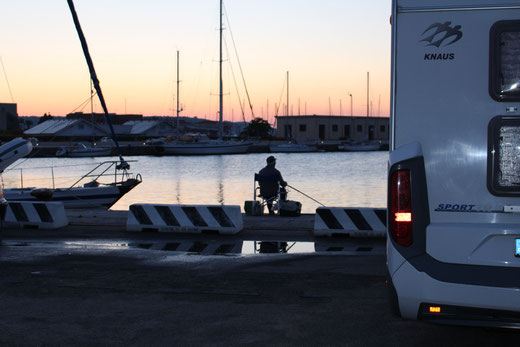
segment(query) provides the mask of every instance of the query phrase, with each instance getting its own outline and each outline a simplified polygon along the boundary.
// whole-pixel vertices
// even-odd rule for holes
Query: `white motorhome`
[[[390,160],[388,182],[388,224],[387,263],[390,287],[396,311],[404,318],[460,324],[520,327],[520,0],[393,0],[392,27],[392,76]]]

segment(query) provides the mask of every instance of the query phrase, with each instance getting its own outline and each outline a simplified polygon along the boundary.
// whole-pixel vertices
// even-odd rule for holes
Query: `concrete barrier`
[[[243,230],[243,221],[240,206],[236,205],[227,206],[221,205],[179,205],[157,204],[134,204],[129,207],[129,211],[127,221],[127,231],[160,232],[203,233],[235,234]]]
[[[62,202],[44,202],[40,201],[36,202],[22,201],[9,201],[4,218],[4,225],[7,227],[18,227],[44,229],[55,229],[67,226],[68,224],[68,219],[65,212],[64,206]]]
[[[354,237],[386,237],[386,209],[378,208],[323,207],[316,209],[314,228],[314,235],[319,236],[331,236],[335,234],[342,234]]]

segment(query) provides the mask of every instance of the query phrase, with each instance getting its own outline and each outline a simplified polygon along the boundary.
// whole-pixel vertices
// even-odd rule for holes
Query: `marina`
[[[175,144],[169,144],[162,140],[145,140],[141,141],[120,141],[120,147],[121,151],[124,156],[164,156],[187,155],[203,155],[228,154],[224,151],[217,153],[209,151],[203,152],[189,152],[189,142],[184,150],[179,146],[179,150],[175,150]],[[328,152],[345,151],[339,148],[343,143],[339,141],[326,141],[313,144],[292,145],[280,140],[274,140],[272,141],[259,141],[240,145],[241,150],[246,153],[311,152],[317,151],[324,152]],[[46,142],[40,141],[28,157],[33,158],[52,158],[57,157],[56,153],[62,148],[72,146],[68,142],[62,141],[52,141]],[[100,143],[95,146],[104,150],[103,156],[113,156],[117,154],[115,148],[109,145]],[[378,146],[371,145],[370,151],[388,151],[388,142],[380,142]],[[84,157],[98,157],[97,151],[92,151],[87,153]],[[211,140],[207,140],[207,145],[211,144]],[[67,155],[64,157],[73,157],[73,155]],[[358,151],[355,147],[351,151]],[[191,145],[195,147],[196,143]],[[80,155],[75,156],[80,158]]]
[[[1,54],[0,115],[0,345],[173,346],[360,346],[517,345],[520,325],[520,236],[519,232],[520,162],[520,45],[520,0],[493,4],[480,0],[340,2],[228,2],[220,0],[136,2],[68,1],[62,3],[28,0],[6,4],[1,25],[6,36]]]

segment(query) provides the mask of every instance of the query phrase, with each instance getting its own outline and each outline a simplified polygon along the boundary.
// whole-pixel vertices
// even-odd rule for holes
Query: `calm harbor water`
[[[112,209],[117,210],[124,210],[134,203],[195,204],[217,204],[240,205],[243,211],[244,201],[253,199],[253,178],[255,173],[265,166],[265,160],[270,154],[254,154],[210,156],[129,157],[125,159],[138,161],[131,164],[131,173],[141,173],[143,182],[120,200]],[[382,207],[386,207],[386,175],[388,152],[319,152],[317,153],[280,153],[274,154],[277,159],[277,166],[288,184],[328,206]],[[90,170],[94,164],[107,160],[117,160],[113,158],[34,158],[21,160],[11,166],[12,170],[4,172],[2,179],[4,187],[20,187],[20,171],[23,171],[23,187],[52,187],[52,173],[56,187],[68,187],[78,178]],[[302,202],[302,213],[313,213],[320,205],[290,188],[288,199]],[[109,177],[99,180],[106,183],[111,182]]]

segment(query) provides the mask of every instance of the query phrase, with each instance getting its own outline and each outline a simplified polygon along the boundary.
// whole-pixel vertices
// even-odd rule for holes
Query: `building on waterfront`
[[[177,132],[176,125],[176,119],[172,117],[145,117],[144,119],[132,120],[121,123],[118,122],[125,118],[116,118],[119,120],[113,123],[113,129],[118,139],[124,141],[132,141],[171,136],[174,137],[179,133],[181,135],[185,133],[202,133],[214,138],[218,137],[218,122],[195,118],[181,117],[179,120],[179,132]],[[24,132],[27,136],[36,137],[41,140],[46,141],[81,141],[85,140],[92,141],[107,136],[111,136],[111,131],[102,114],[97,114],[92,118],[89,119],[90,115],[78,113],[66,118],[54,119],[48,120],[27,129]],[[240,123],[224,122],[224,132],[230,136],[238,136],[246,124]],[[90,121],[94,118],[94,123]]]
[[[81,119],[54,119],[48,120],[29,129],[24,132],[27,136],[36,137],[41,140],[56,141],[83,140],[89,140],[110,136],[111,132],[107,123],[95,124],[89,121]],[[165,120],[149,120],[145,121],[130,121],[123,124],[114,124],[113,127],[117,137],[122,140],[132,141],[145,139],[153,137],[163,137],[170,136],[175,134],[175,128],[171,123]]]
[[[79,119],[64,119],[56,120],[48,120],[37,125],[23,132],[26,136],[36,137],[41,140],[56,141],[81,140],[89,140],[93,138],[98,138],[108,136],[110,136],[108,132],[100,126],[85,120]]]
[[[16,131],[20,129],[17,111],[17,103],[0,103],[0,131],[7,132]]]
[[[70,119],[71,120],[76,119],[80,119],[88,121],[95,123],[106,123],[106,115],[103,113],[95,113],[91,114],[91,113],[76,112],[74,113],[70,113],[66,115],[66,119]],[[139,121],[144,119],[143,115],[139,114],[122,114],[108,113],[112,124],[123,124],[130,121]]]
[[[39,123],[41,117],[37,116],[20,116],[18,117],[19,121],[19,126],[22,131],[24,131],[31,128],[35,126]]]
[[[306,141],[332,141],[355,140],[372,140],[387,141],[389,138],[389,117],[362,117],[340,116],[306,115],[304,116],[276,116],[277,124],[277,137],[289,140]]]
[[[143,120],[141,121],[128,121],[121,125],[114,126],[114,130],[118,139],[131,141],[134,140],[142,140],[152,138],[174,136],[176,132],[175,126],[170,122],[166,120]],[[108,127],[106,127],[107,131]]]

